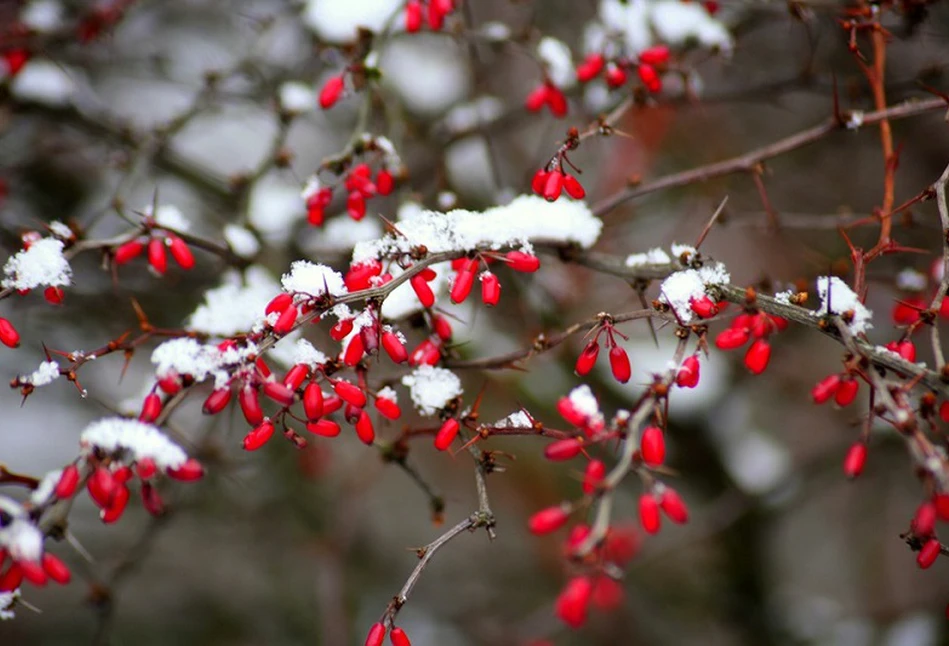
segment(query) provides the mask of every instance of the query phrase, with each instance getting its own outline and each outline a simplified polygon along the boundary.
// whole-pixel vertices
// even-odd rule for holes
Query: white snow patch
[[[5,288],[28,290],[41,286],[68,286],[71,282],[72,270],[63,253],[64,243],[57,238],[43,238],[32,243],[29,248],[21,251],[7,260],[3,270],[6,276],[0,284]]]
[[[215,381],[215,388],[226,387],[230,379],[229,369],[235,368],[247,361],[249,357],[257,353],[256,345],[249,343],[243,347],[232,347],[222,352],[216,345],[202,344],[192,338],[180,338],[166,341],[155,348],[151,357],[152,363],[156,365],[156,375],[160,378],[170,374],[191,375],[198,383],[212,376]]]
[[[77,90],[77,84],[75,78],[75,71],[65,69],[59,64],[46,60],[33,59],[24,66],[11,83],[11,92],[17,99],[44,104],[56,107],[67,105]]]
[[[573,86],[576,81],[575,72],[573,67],[571,50],[564,42],[548,36],[541,39],[537,47],[537,54],[540,60],[544,63],[549,79],[557,86],[565,89]]]
[[[532,428],[533,426],[531,419],[523,410],[519,410],[500,420],[491,425],[491,427],[500,428]]]
[[[279,291],[280,286],[267,270],[259,266],[251,266],[244,271],[243,278],[237,270],[225,273],[221,285],[206,292],[204,302],[191,314],[186,323],[187,329],[218,337],[228,337],[242,332],[247,333],[263,321],[266,306]]]
[[[152,206],[148,205],[142,209],[146,217],[152,217],[158,226],[164,228],[171,229],[180,232],[186,232],[191,228],[191,223],[177,206],[170,204],[160,204],[157,208],[153,217],[152,214]]]
[[[47,361],[41,363],[38,368],[29,375],[25,377],[21,377],[19,381],[28,383],[36,387],[46,386],[59,378],[60,374],[58,362],[52,361]]]
[[[728,284],[731,277],[722,263],[710,263],[698,269],[688,269],[673,273],[664,280],[660,288],[659,301],[669,305],[675,312],[679,320],[683,323],[687,323],[691,321],[694,315],[691,309],[691,302],[706,295],[707,286]]]
[[[38,485],[30,494],[30,502],[35,506],[39,506],[44,504],[51,498],[52,494],[62,475],[62,469],[56,469],[47,473],[40,481]]]
[[[583,385],[575,387],[569,394],[568,398],[576,411],[588,418],[593,418],[600,415],[600,409],[597,400],[589,386]]]
[[[404,0],[359,0],[355,2],[347,2],[339,0],[308,0],[302,12],[302,19],[305,25],[316,32],[321,39],[332,43],[346,43],[356,39],[358,28],[363,27],[375,32],[380,32],[395,12],[400,11]]]
[[[853,312],[853,318],[848,327],[851,333],[856,335],[864,333],[872,327],[872,312],[860,301],[858,297],[844,281],[837,277],[830,277],[825,276],[817,278],[817,286],[818,294],[821,300],[821,305],[817,311],[817,315],[825,315],[829,313],[840,314],[847,312]]]
[[[426,365],[422,365],[409,374],[402,377],[402,384],[410,388],[410,396],[415,406],[422,415],[429,416],[433,415],[463,393],[460,379],[453,373],[447,369]]]
[[[293,294],[306,294],[313,297],[319,297],[328,293],[332,295],[341,295],[347,292],[342,275],[330,267],[301,260],[292,262],[289,273],[284,274],[281,281],[284,291]]]
[[[316,90],[311,86],[301,82],[289,81],[281,85],[278,92],[279,96],[279,103],[282,109],[287,112],[297,114],[314,111],[317,105],[316,96]]]
[[[661,248],[655,248],[643,253],[636,253],[628,256],[624,264],[628,267],[637,267],[645,265],[666,264],[670,264],[672,261],[668,254]]]
[[[224,239],[235,254],[246,259],[253,258],[260,250],[260,245],[255,235],[248,229],[236,224],[227,224],[224,228],[223,233]]]
[[[81,434],[80,443],[83,448],[89,451],[95,448],[110,454],[129,453],[132,458],[125,460],[129,463],[147,458],[151,458],[160,469],[175,469],[181,467],[187,459],[186,453],[155,426],[134,420],[117,417],[99,419],[89,424]],[[119,454],[118,459],[124,459]]]

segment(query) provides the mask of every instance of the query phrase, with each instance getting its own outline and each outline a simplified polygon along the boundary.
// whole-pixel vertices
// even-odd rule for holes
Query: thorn
[[[131,299],[132,305],[139,323],[140,329],[144,332],[149,332],[153,329],[147,317],[137,299],[133,296]]]
[[[722,200],[705,226],[697,240],[695,247],[696,251],[700,248],[706,237],[723,211],[728,199],[727,194]]]

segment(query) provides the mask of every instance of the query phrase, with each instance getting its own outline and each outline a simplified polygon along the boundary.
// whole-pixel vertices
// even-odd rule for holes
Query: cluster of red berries
[[[178,236],[170,232],[151,228],[148,234],[136,238],[117,246],[113,251],[113,261],[117,266],[125,265],[138,257],[145,251],[151,269],[160,276],[166,273],[168,266],[168,253],[184,271],[194,268],[195,260],[191,250],[185,241]]]
[[[550,202],[556,201],[564,191],[573,199],[583,199],[586,194],[584,188],[576,178],[563,170],[562,166],[549,170],[545,168],[539,169],[532,178],[531,187],[534,193],[543,197]]]
[[[360,221],[365,217],[367,209],[366,202],[374,196],[387,196],[394,190],[395,180],[391,172],[385,168],[378,170],[373,179],[373,172],[370,166],[365,163],[355,164],[345,175],[342,184],[347,193],[346,210],[348,215],[355,221]],[[325,210],[332,200],[333,194],[333,187],[321,187],[306,196],[307,218],[309,224],[313,226],[319,226],[323,223]]]
[[[159,469],[154,460],[145,456],[130,465],[106,459],[96,461],[91,464],[91,471],[86,478],[85,485],[91,499],[100,510],[100,519],[105,523],[114,523],[122,516],[130,499],[129,483],[137,476],[141,483],[140,491],[144,506],[148,512],[156,516],[163,514],[164,504],[154,484],[154,480],[159,474]],[[56,499],[67,500],[75,495],[82,480],[83,475],[76,463],[65,466],[52,494]],[[165,473],[170,477],[180,481],[189,482],[200,479],[204,473],[203,467],[197,460],[190,458],[179,467],[166,469]]]
[[[371,626],[365,641],[365,646],[381,646],[388,632],[390,641],[393,646],[411,646],[411,642],[403,629],[399,627],[393,626],[391,631],[387,631],[386,625],[380,621]]]
[[[590,372],[595,364],[600,350],[600,335],[605,333],[611,371],[615,379],[621,383],[627,383],[631,376],[631,366],[629,357],[625,349],[616,342],[614,334],[628,340],[626,336],[616,330],[611,321],[605,319],[596,332],[593,338],[586,345],[581,352],[575,364],[575,371],[578,376],[585,376]]]
[[[5,549],[0,548],[0,570],[2,570],[8,557],[10,558],[10,566],[0,574],[0,593],[12,592],[21,586],[24,580],[36,586],[45,586],[50,580],[62,585],[69,583],[72,575],[64,562],[54,555],[48,552],[44,552],[39,562],[22,559],[14,559]]]
[[[920,568],[926,569],[933,565],[941,552],[942,546],[936,535],[936,520],[949,521],[949,494],[937,493],[929,500],[923,502],[918,508],[910,524],[910,528],[913,536],[919,544],[919,551],[917,555],[917,563]]]
[[[420,31],[423,26],[423,13],[429,28],[433,31],[439,31],[444,27],[445,19],[455,9],[453,0],[429,0],[425,2],[418,0],[410,0],[405,4],[404,21],[406,32],[413,33]]]
[[[628,70],[634,68],[643,86],[651,93],[659,93],[662,88],[661,72],[665,69],[670,59],[670,49],[664,45],[656,45],[641,52],[635,61],[625,58],[609,60],[601,53],[590,53],[576,69],[577,80],[581,83],[588,83],[603,73],[605,81],[610,88],[619,88],[627,83],[629,76]]]
[[[525,99],[525,108],[531,112],[538,112],[546,106],[554,116],[559,118],[563,117],[567,114],[568,108],[567,98],[561,89],[554,84],[551,80],[545,79],[542,83],[531,91]]]
[[[715,346],[722,350],[732,350],[742,347],[750,340],[754,339],[744,358],[744,364],[749,371],[754,374],[761,374],[767,368],[771,354],[771,347],[767,340],[772,333],[785,330],[788,324],[787,320],[781,317],[762,312],[745,312],[736,316],[729,327],[718,334],[715,340]]]

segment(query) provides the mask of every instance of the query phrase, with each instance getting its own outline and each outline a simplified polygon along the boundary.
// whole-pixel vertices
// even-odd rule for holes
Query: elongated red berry
[[[547,84],[546,103],[552,115],[556,117],[560,118],[566,115],[568,110],[568,106],[566,97],[560,88],[552,84]]]
[[[54,555],[48,552],[44,552],[42,559],[42,567],[49,578],[58,583],[64,585],[68,583],[71,578],[71,574],[64,562]]]
[[[18,560],[17,564],[20,568],[25,579],[37,587],[45,586],[49,577],[42,567],[40,563],[26,560]]]
[[[432,316],[431,328],[442,341],[449,341],[452,337],[452,327],[450,321],[444,316],[436,314]]]
[[[641,446],[640,451],[644,462],[651,467],[656,467],[661,465],[665,458],[665,445],[663,433],[660,428],[653,426],[649,426],[643,430],[641,438]]]
[[[204,471],[203,466],[195,458],[189,458],[183,464],[176,468],[168,468],[167,472],[169,476],[177,480],[186,482],[195,481],[203,477]]]
[[[859,442],[852,445],[845,456],[843,468],[846,476],[852,479],[858,477],[862,472],[866,463],[867,453],[867,448],[865,444]]]
[[[555,602],[555,614],[568,626],[575,629],[580,627],[586,622],[589,605],[592,596],[593,586],[591,578],[586,576],[579,576],[571,579],[563,589]]]
[[[536,171],[532,178],[531,186],[532,192],[538,195],[543,196],[549,172],[542,168]]]
[[[637,73],[643,84],[650,93],[658,93],[662,88],[662,81],[656,69],[652,65],[644,64],[640,64],[637,68]]]
[[[540,259],[533,255],[519,251],[510,251],[505,256],[508,265],[512,270],[525,273],[532,273],[538,270],[540,266]]]
[[[558,440],[551,443],[545,447],[544,454],[547,459],[554,461],[565,461],[573,458],[580,454],[583,446],[583,440],[579,438],[567,438],[569,439]]]
[[[663,512],[674,522],[678,524],[683,524],[687,522],[689,515],[688,510],[684,502],[675,490],[666,487],[662,494],[660,502],[660,506]]]
[[[387,631],[384,624],[376,622],[371,627],[366,638],[364,646],[382,646]]]
[[[839,374],[831,374],[819,382],[811,391],[812,398],[815,404],[823,404],[835,395],[840,385],[840,378]]]
[[[186,242],[179,237],[171,234],[167,234],[169,251],[174,259],[181,268],[185,270],[189,270],[193,268],[195,264],[194,257]]]
[[[526,97],[524,105],[527,110],[533,112],[537,112],[541,110],[548,100],[548,88],[546,84],[542,84],[531,91]]]
[[[585,470],[582,485],[583,492],[588,495],[594,493],[606,475],[606,467],[605,463],[598,459],[594,459],[589,461]]]
[[[290,294],[282,292],[273,298],[268,304],[265,309],[265,314],[269,315],[274,312],[281,313],[293,304],[293,296]]]
[[[615,89],[625,85],[628,79],[628,74],[625,67],[611,63],[606,69],[605,78],[608,87]]]
[[[395,401],[386,397],[377,397],[375,401],[375,407],[386,419],[395,420],[401,416],[401,409]]]
[[[562,397],[558,400],[557,409],[560,415],[569,423],[578,427],[582,427],[586,425],[587,419],[587,415],[577,408],[569,397]]]
[[[949,494],[941,493],[937,493],[933,498],[933,502],[939,519],[944,521],[949,520]]]
[[[450,298],[452,302],[457,304],[463,302],[469,295],[473,286],[475,275],[473,271],[465,269],[455,274],[450,293]]]
[[[859,387],[859,383],[856,379],[848,377],[841,380],[835,394],[835,403],[839,406],[844,407],[850,405],[855,399],[858,393]]]
[[[716,347],[722,350],[729,350],[736,349],[747,343],[750,338],[750,330],[746,328],[736,328],[732,327],[724,330],[717,335],[715,341]]]
[[[158,417],[162,409],[162,402],[160,396],[153,392],[145,396],[139,418],[139,421],[150,423],[154,422]]]
[[[578,65],[576,69],[577,82],[584,83],[588,82],[600,74],[605,65],[605,59],[603,55],[599,53],[592,53],[587,55],[583,62]]]
[[[215,390],[208,396],[203,405],[203,413],[210,415],[214,415],[220,413],[229,403],[231,396],[231,391],[229,387],[223,387]]]
[[[114,252],[114,261],[116,265],[123,265],[138,257],[145,250],[145,245],[140,240],[132,240],[118,246]]]
[[[693,388],[698,384],[700,376],[700,362],[697,355],[691,355],[684,359],[683,363],[676,375],[676,383],[679,387],[686,388]]]
[[[57,499],[67,499],[73,496],[78,486],[80,475],[78,467],[74,464],[69,464],[64,468],[54,489],[54,494]]]
[[[322,109],[326,109],[330,108],[338,102],[344,90],[345,84],[343,76],[333,76],[326,81],[321,90],[319,96],[319,103]]]
[[[548,173],[543,190],[543,197],[549,202],[555,201],[560,197],[563,187],[564,175],[562,171],[556,170]]]
[[[422,12],[423,8],[421,3],[417,0],[411,0],[405,4],[405,30],[410,33],[418,32],[421,29],[423,16]]]
[[[585,190],[579,181],[571,175],[566,175],[565,173],[563,180],[563,188],[570,197],[577,200],[583,199],[586,195]]]
[[[491,307],[496,306],[499,301],[501,288],[498,277],[491,272],[485,271],[480,276],[481,281],[482,299],[485,305]]]
[[[346,207],[347,213],[353,220],[358,221],[362,220],[366,214],[366,201],[364,196],[361,192],[355,191],[348,195]]]
[[[263,394],[275,402],[285,407],[292,405],[294,401],[294,392],[281,383],[273,381],[268,381],[263,384],[262,389]]]
[[[149,240],[147,249],[148,253],[148,261],[152,268],[157,274],[162,275],[167,271],[167,258],[164,239],[158,237],[154,237]]]
[[[652,494],[647,493],[640,496],[639,504],[639,514],[640,522],[644,530],[650,534],[656,534],[660,529],[661,521],[660,514],[659,503]]]
[[[912,528],[915,535],[921,538],[931,535],[935,530],[935,525],[937,518],[937,512],[936,507],[932,502],[926,501],[919,506],[913,519],[912,524]]]
[[[449,418],[443,422],[436,435],[434,441],[435,448],[440,451],[445,451],[452,443],[458,434],[460,428],[460,424],[456,418]]]
[[[718,313],[717,305],[706,294],[698,298],[694,298],[690,300],[690,309],[697,315],[702,318],[710,318]]]
[[[324,400],[321,388],[319,384],[315,382],[311,382],[304,390],[303,399],[304,412],[308,421],[314,421],[320,418],[324,412]]]
[[[343,361],[345,365],[352,366],[356,366],[365,354],[365,347],[361,334],[354,334],[350,339],[343,356]]]
[[[575,364],[575,371],[577,375],[584,376],[588,374],[594,366],[599,353],[599,343],[594,339],[587,343],[587,344],[581,352]]]
[[[239,404],[242,412],[248,424],[255,427],[261,424],[264,416],[262,408],[260,404],[258,390],[252,386],[247,385],[241,388],[239,392]]]
[[[350,318],[348,319],[341,319],[330,329],[330,336],[336,341],[341,341],[350,334],[354,326],[353,320]]]
[[[335,437],[339,435],[341,431],[339,424],[332,420],[324,418],[313,422],[309,422],[305,425],[308,432],[325,437]]]
[[[426,280],[421,275],[417,274],[410,279],[410,283],[416,295],[423,307],[430,308],[434,305],[435,299],[434,293]]]
[[[530,532],[536,535],[544,535],[555,531],[564,525],[567,521],[569,517],[568,509],[566,509],[561,504],[543,509],[533,514],[528,521],[528,527]]]
[[[665,45],[655,45],[640,52],[638,56],[640,63],[656,66],[660,66],[665,64],[669,61],[670,55],[669,47]]]
[[[302,384],[309,376],[310,371],[308,365],[301,363],[299,363],[292,366],[287,372],[283,379],[283,383],[289,390],[294,391],[298,390]]]
[[[125,484],[119,484],[116,487],[108,505],[100,510],[100,519],[103,523],[110,524],[116,522],[120,519],[126,508],[130,497],[130,492],[128,488]]]
[[[401,340],[398,335],[391,331],[384,331],[381,340],[383,348],[394,363],[402,363],[406,362],[408,358],[408,354],[404,344]]]
[[[940,554],[941,546],[939,539],[931,538],[924,543],[917,556],[917,564],[922,569],[926,569],[933,565]]]
[[[334,390],[342,400],[359,408],[363,408],[366,404],[366,397],[364,392],[357,386],[345,380],[339,380],[333,384]]]
[[[45,287],[44,294],[44,298],[50,305],[59,305],[63,303],[66,294],[62,288],[54,286]]]
[[[435,365],[441,359],[441,352],[439,347],[431,339],[426,339],[418,345],[409,356],[408,362],[410,366],[429,365]]]
[[[135,466],[136,475],[143,480],[147,480],[154,476],[157,471],[157,466],[153,459],[147,456],[144,456],[137,460]]]
[[[765,340],[760,338],[755,340],[749,348],[745,356],[744,361],[746,368],[753,374],[760,374],[766,369],[770,359],[771,351],[771,345]]]
[[[625,349],[618,345],[614,345],[609,352],[609,360],[612,373],[615,379],[621,383],[627,383],[631,377],[631,367],[628,355]]]
[[[392,646],[411,646],[411,642],[403,629],[399,627],[393,627],[390,633],[390,639]]]
[[[371,417],[365,410],[361,410],[359,418],[354,425],[358,437],[364,444],[371,445],[375,438],[375,432]]]
[[[290,332],[293,328],[299,313],[297,307],[291,306],[282,311],[273,326],[274,333],[280,335],[284,335]]]
[[[15,348],[19,346],[20,336],[15,327],[7,319],[0,317],[0,343],[2,343],[8,347]]]
[[[256,451],[269,441],[273,435],[275,430],[273,423],[268,420],[262,423],[247,434],[243,440],[243,448],[248,451]]]

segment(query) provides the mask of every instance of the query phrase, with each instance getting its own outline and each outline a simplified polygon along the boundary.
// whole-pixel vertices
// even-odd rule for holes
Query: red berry
[[[676,375],[676,383],[679,387],[686,388],[693,388],[698,384],[700,376],[700,363],[697,355],[691,355],[684,360],[682,365]]]
[[[578,358],[575,367],[575,372],[580,376],[585,376],[591,371],[597,359],[599,351],[599,345],[596,340],[591,340],[584,348]]]
[[[512,270],[525,273],[532,273],[538,270],[540,266],[540,261],[536,256],[519,251],[510,251],[505,255],[505,259]]]
[[[926,569],[933,565],[940,554],[941,546],[939,539],[931,538],[924,543],[917,556],[917,564],[922,569]]]
[[[661,522],[660,518],[659,503],[653,495],[647,493],[640,496],[639,504],[639,515],[640,521],[645,531],[650,534],[655,534],[659,531]]]
[[[353,366],[357,365],[365,353],[365,349],[361,334],[354,334],[351,338],[344,353],[343,359],[344,365]]]
[[[341,341],[350,334],[354,326],[353,320],[351,318],[347,319],[341,319],[331,328],[330,333],[331,338],[336,341]]]
[[[421,29],[422,21],[422,4],[417,0],[410,0],[405,7],[405,28],[407,32],[412,33],[419,31]]]
[[[165,241],[161,238],[155,237],[150,239],[147,248],[148,256],[148,260],[152,268],[157,274],[162,275],[167,271],[167,257],[165,249]]]
[[[631,377],[631,367],[628,355],[624,348],[618,345],[614,345],[609,352],[609,360],[612,373],[615,379],[621,383],[627,383]]]
[[[766,369],[770,359],[771,351],[771,346],[763,339],[760,338],[755,340],[749,348],[744,359],[745,366],[754,374],[760,374]]]
[[[688,509],[676,491],[670,488],[666,488],[663,492],[660,502],[661,509],[672,521],[679,524],[685,524],[688,520]]]
[[[364,646],[381,646],[386,635],[386,627],[381,623],[374,623],[371,627],[366,638]]]
[[[861,443],[855,443],[849,449],[845,457],[843,468],[846,476],[852,479],[858,477],[862,472],[866,463],[867,453],[867,448],[865,444]]]
[[[195,261],[192,253],[186,242],[179,237],[168,233],[168,242],[169,250],[172,256],[181,268],[188,271],[194,267]]]
[[[208,396],[203,405],[203,410],[204,414],[213,415],[220,413],[229,403],[231,396],[231,391],[229,387],[223,387],[215,390]]]
[[[15,76],[19,73],[29,60],[31,56],[28,50],[20,48],[16,48],[7,50],[0,55],[6,67],[6,72],[9,77]]]
[[[666,64],[670,58],[670,51],[667,45],[655,45],[640,52],[638,57],[640,63],[656,66],[660,66]]]
[[[694,298],[690,300],[690,309],[701,318],[710,318],[718,313],[717,305],[706,295],[704,295],[699,298]]]
[[[378,397],[375,401],[375,407],[383,416],[391,420],[399,419],[401,411],[397,403],[391,399],[384,397]]]
[[[587,55],[583,62],[577,66],[576,71],[577,80],[581,83],[588,82],[597,76],[602,70],[605,64],[605,59],[603,55],[599,53],[592,53]]]
[[[845,407],[852,403],[856,398],[859,388],[859,382],[855,379],[848,377],[841,380],[835,394],[835,402],[838,406]]]
[[[268,381],[263,384],[262,389],[263,394],[282,406],[287,407],[291,406],[294,401],[294,392],[281,383],[274,381]]]
[[[150,514],[157,517],[163,515],[165,511],[163,500],[155,487],[151,483],[143,482],[141,489],[141,495],[144,507]]]
[[[358,408],[363,408],[366,403],[366,396],[360,388],[350,382],[344,380],[340,380],[334,383],[334,390],[339,397],[344,401]]]
[[[592,580],[584,575],[571,579],[563,589],[555,602],[555,614],[565,623],[572,628],[576,629],[583,625],[587,618],[587,613],[593,589]]]
[[[525,100],[525,107],[528,111],[535,112],[540,111],[546,103],[548,99],[548,88],[546,84],[544,84],[537,87],[529,93]]]
[[[273,326],[274,333],[282,336],[290,332],[293,328],[299,312],[296,306],[291,306],[282,311]]]
[[[536,171],[532,179],[531,185],[533,193],[543,196],[549,172],[542,168]]]
[[[434,293],[428,283],[422,276],[417,274],[410,279],[410,283],[418,298],[423,307],[430,308],[433,306],[435,299]]]
[[[35,562],[22,560],[16,561],[20,568],[25,579],[37,587],[45,586],[49,578],[47,574],[40,564]]]
[[[247,434],[243,441],[243,448],[248,451],[256,451],[269,441],[273,435],[275,430],[274,426],[269,420],[262,423]]]
[[[582,485],[583,492],[588,495],[592,494],[597,488],[603,480],[606,474],[606,465],[601,460],[593,459],[588,464],[585,470]]]
[[[546,98],[546,102],[552,114],[556,117],[560,118],[567,114],[568,108],[566,97],[560,89],[552,84],[548,84]]]
[[[375,184],[379,195],[386,196],[392,193],[395,183],[393,176],[388,170],[382,170],[377,173]]]
[[[169,476],[180,481],[194,481],[200,479],[204,474],[204,470],[201,464],[195,458],[189,458],[179,467],[166,470]]]
[[[17,562],[13,562],[4,574],[0,576],[0,593],[5,592],[10,592],[20,587],[23,577],[23,571]]]
[[[613,64],[612,64],[607,67],[605,78],[608,87],[615,89],[624,85],[628,79],[628,75],[626,71],[623,67]]]
[[[140,255],[144,251],[145,246],[140,240],[132,240],[118,246],[114,252],[114,262],[118,265],[124,265]]]
[[[594,582],[592,596],[591,600],[593,605],[602,610],[608,611],[618,608],[622,603],[624,594],[624,590],[620,583],[608,576],[602,575],[595,578]]]
[[[544,452],[546,458],[553,461],[565,461],[573,458],[580,454],[583,446],[583,440],[580,438],[567,438],[569,439],[558,440],[551,443],[546,446]]]
[[[257,426],[261,424],[264,416],[262,408],[260,404],[258,389],[248,385],[241,388],[239,392],[239,404],[246,421],[252,426]]]
[[[64,301],[65,293],[62,288],[54,286],[47,286],[44,291],[44,297],[47,302],[53,305],[60,305]]]
[[[665,446],[663,433],[661,429],[654,426],[650,426],[643,430],[641,440],[641,447],[640,449],[643,460],[648,466],[653,467],[659,466],[663,463],[665,456]]]
[[[949,520],[949,494],[939,493],[934,496],[933,501],[938,517],[942,520]]]
[[[408,362],[410,366],[429,365],[435,365],[441,357],[441,353],[439,348],[435,343],[428,339],[426,339],[410,354]]]
[[[382,345],[391,360],[395,363],[403,363],[407,361],[408,355],[407,351],[399,336],[391,331],[385,331],[382,336]]]
[[[817,384],[811,391],[812,397],[815,404],[823,404],[835,395],[840,385],[840,376],[837,374],[833,374],[826,377]]]
[[[330,108],[339,100],[342,95],[345,85],[343,76],[335,76],[328,79],[321,90],[319,96],[319,101],[321,108],[326,109]]]
[[[569,517],[568,511],[562,506],[557,505],[541,510],[532,515],[528,522],[528,527],[530,532],[536,535],[542,535],[551,533],[562,527],[567,521]]]
[[[638,75],[641,81],[648,91],[652,93],[658,93],[662,88],[662,81],[656,69],[652,65],[644,64],[640,64],[637,68]]]
[[[382,273],[383,265],[377,260],[371,260],[361,263],[352,265],[343,279],[348,291],[352,292],[361,290],[371,287],[372,278],[378,276]]]
[[[339,425],[334,421],[327,419],[320,419],[315,422],[308,422],[306,425],[306,429],[310,432],[317,435],[325,437],[335,437],[339,435],[341,430]]]
[[[499,280],[496,275],[488,271],[484,271],[480,276],[481,280],[482,298],[484,304],[491,307],[496,306],[499,301],[500,295],[500,285]]]
[[[904,340],[896,344],[896,352],[904,359],[912,363],[916,361],[916,348],[913,342],[909,340]]]
[[[58,583],[64,585],[68,583],[71,578],[71,574],[67,566],[56,556],[48,552],[44,552],[42,559],[42,567],[49,578]]]
[[[390,641],[393,646],[411,646],[411,643],[407,635],[403,629],[398,627],[393,627],[390,636]]]
[[[747,343],[750,338],[750,330],[746,328],[739,328],[731,327],[720,332],[715,339],[715,343],[716,347],[722,350],[729,350],[736,349]]]
[[[100,511],[100,518],[103,523],[110,524],[118,521],[121,517],[128,503],[130,496],[129,488],[124,484],[118,484],[108,506]]]
[[[79,470],[75,464],[70,464],[65,467],[54,489],[54,496],[58,499],[67,499],[73,496],[77,488],[80,477]]]
[[[452,302],[458,304],[464,301],[470,293],[474,283],[475,275],[473,271],[464,269],[456,274],[453,281],[450,296]]]
[[[928,536],[934,533],[937,516],[936,506],[931,502],[928,501],[921,504],[917,510],[912,522],[912,528],[915,535],[920,538]]]
[[[921,297],[915,296],[895,303],[891,316],[895,325],[906,326],[914,324],[919,320],[921,311],[925,310],[929,307]]]
[[[558,400],[557,407],[559,414],[569,423],[578,427],[584,427],[587,422],[587,418],[586,414],[577,409],[572,400],[568,397],[563,397]]]
[[[444,316],[438,315],[437,314],[432,316],[432,329],[439,338],[444,341],[449,341],[452,337],[452,329],[450,321]]]
[[[11,348],[15,348],[19,346],[20,339],[20,335],[11,323],[7,319],[0,317],[0,342]]]
[[[283,384],[290,390],[296,392],[309,375],[309,367],[305,364],[296,364],[290,368],[284,377]]]
[[[347,213],[353,220],[358,221],[362,220],[366,214],[366,203],[364,195],[357,191],[350,193],[347,199]]]
[[[144,398],[142,409],[139,417],[139,421],[147,423],[151,423],[155,421],[161,412],[162,406],[161,398],[156,393],[152,392]]]
[[[281,313],[291,306],[293,302],[293,298],[291,294],[285,293],[280,293],[269,302],[265,309],[265,314],[269,315],[274,312]]]
[[[544,186],[543,193],[543,197],[549,202],[555,201],[560,197],[563,187],[564,174],[559,170],[548,173]]]
[[[563,188],[571,198],[579,200],[584,198],[586,195],[584,188],[576,178],[570,175],[564,175],[563,182]]]
[[[359,417],[354,426],[358,437],[364,444],[371,445],[375,438],[375,432],[370,415],[364,410],[362,410]]]
[[[460,429],[460,424],[456,418],[449,418],[443,422],[436,435],[434,441],[435,448],[440,451],[444,451],[452,444]]]
[[[303,398],[303,404],[304,410],[307,420],[314,421],[320,418],[324,412],[324,401],[322,391],[320,386],[317,382],[312,382],[304,389]]]
[[[157,471],[157,466],[154,461],[154,460],[146,456],[136,461],[136,473],[140,479],[147,480],[154,476]]]

